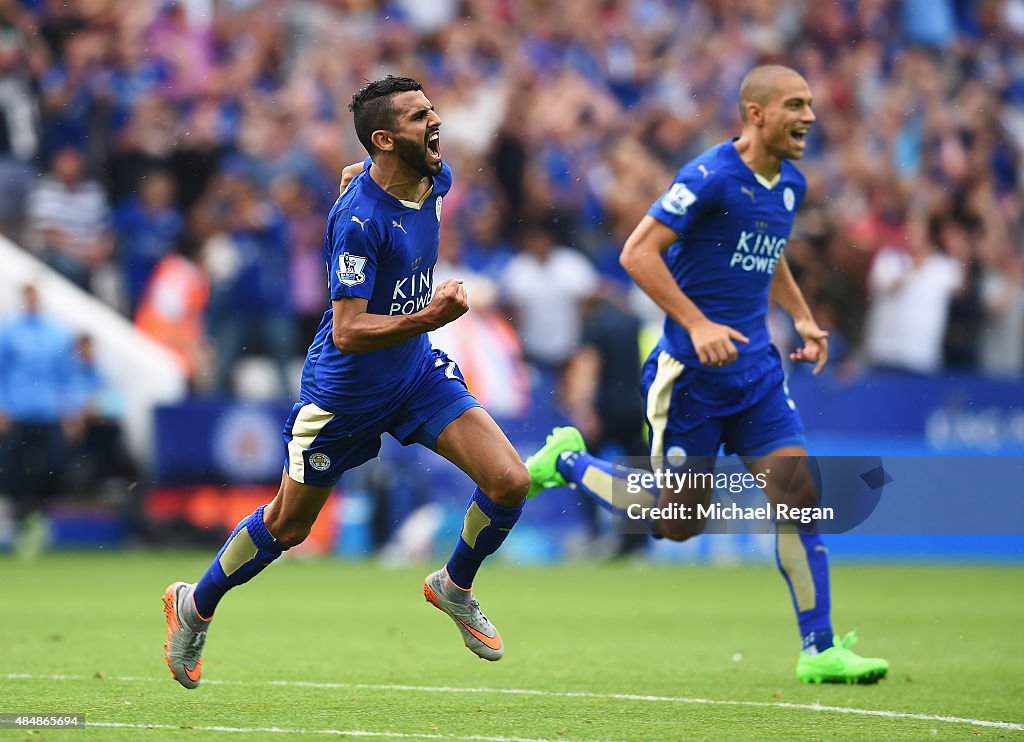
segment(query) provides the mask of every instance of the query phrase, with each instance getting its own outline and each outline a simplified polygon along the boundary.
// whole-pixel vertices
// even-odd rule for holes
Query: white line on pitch
[[[950,716],[797,703],[710,699],[695,697],[683,697],[610,693],[555,691],[532,689],[431,686],[392,684],[338,683],[302,681],[254,681],[204,680],[203,684],[247,686],[262,685],[324,689],[346,689],[432,693],[470,693],[531,696],[553,698],[576,698],[686,704],[773,708],[869,716],[960,724],[1024,732],[1024,724]],[[0,676],[9,680],[27,679],[46,680],[92,680],[95,676],[55,674],[51,675],[14,674]],[[154,677],[105,677],[104,680],[124,682],[151,682],[159,680]]]
[[[229,733],[258,734],[286,734],[340,736],[371,738],[441,740],[458,740],[476,742],[547,742],[543,739],[500,736],[461,735],[451,735],[428,733],[408,733],[389,731],[287,728],[281,727],[236,727],[216,725],[198,726],[190,726],[159,724],[104,722],[86,722],[84,727],[167,730],[186,731],[203,731]]]

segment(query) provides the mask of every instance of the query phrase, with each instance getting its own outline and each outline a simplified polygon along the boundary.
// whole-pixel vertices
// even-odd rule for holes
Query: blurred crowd
[[[273,360],[288,395],[289,363],[302,356],[327,303],[322,251],[323,228],[344,164],[363,159],[346,104],[363,82],[390,73],[416,77],[442,117],[443,155],[455,171],[456,187],[445,203],[442,256],[449,275],[476,276],[475,307],[491,319],[511,318],[517,337],[493,341],[536,366],[576,380],[566,397],[583,418],[592,413],[600,372],[592,361],[610,316],[643,313],[616,258],[626,236],[687,160],[738,132],[737,89],[747,69],[762,62],[794,65],[810,81],[817,118],[803,163],[810,187],[786,254],[831,342],[839,370],[875,367],[916,374],[965,371],[1019,378],[1024,370],[1024,287],[1021,160],[1024,153],[1024,0],[563,0],[133,0],[0,0],[0,229],[73,281],[113,305],[179,353],[196,391],[230,391],[239,358],[255,352]],[[796,344],[790,326],[773,316],[778,342]]]
[[[111,384],[96,357],[92,337],[87,334],[72,335],[61,322],[43,308],[38,289],[29,283],[21,288],[19,309],[0,326],[0,494],[11,496],[14,512],[4,513],[0,520],[26,524],[18,548],[26,556],[33,556],[44,544],[45,512],[60,496],[111,497],[121,506],[139,478],[136,464],[126,449],[121,431],[122,399],[117,389]]]

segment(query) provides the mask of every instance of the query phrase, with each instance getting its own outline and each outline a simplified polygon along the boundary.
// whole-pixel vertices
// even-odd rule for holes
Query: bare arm
[[[770,287],[770,297],[780,305],[790,316],[795,322],[812,319],[811,312],[801,291],[793,276],[784,254],[777,263]]]
[[[783,254],[777,263],[770,287],[770,297],[778,303],[790,316],[794,321],[795,327],[805,345],[790,354],[790,360],[815,363],[813,374],[818,375],[828,362],[828,333],[819,327],[813,317],[804,297],[789,268],[788,263]]]
[[[341,179],[339,186],[339,193],[343,194],[352,180],[364,170],[363,161],[359,161],[348,165],[343,168]]]
[[[746,337],[731,327],[710,321],[679,287],[663,259],[663,254],[677,239],[676,232],[647,214],[639,223],[627,240],[620,256],[620,263],[642,290],[673,320],[687,330],[702,364],[706,365],[723,366],[736,360],[738,354],[733,341],[748,342]]]
[[[450,279],[438,285],[428,306],[410,315],[380,315],[366,312],[368,300],[353,297],[333,300],[332,339],[337,349],[347,354],[358,354],[388,347],[436,329],[453,321],[467,312],[469,307],[466,293],[461,281]]]

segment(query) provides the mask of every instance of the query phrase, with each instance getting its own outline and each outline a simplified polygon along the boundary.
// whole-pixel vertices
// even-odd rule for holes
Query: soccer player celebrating
[[[366,166],[338,199],[328,217],[324,247],[331,299],[303,366],[299,399],[283,428],[287,451],[280,490],[274,499],[240,522],[198,583],[175,582],[166,589],[163,602],[167,621],[166,660],[177,682],[190,689],[200,682],[201,655],[214,609],[227,591],[253,578],[287,549],[302,543],[342,474],[376,456],[385,431],[406,445],[416,442],[428,447],[456,464],[477,483],[466,513],[464,530],[447,565],[426,577],[423,590],[428,601],[455,620],[467,647],[483,659],[499,660],[504,650],[500,634],[482,612],[470,589],[483,560],[498,549],[519,517],[530,482],[527,470],[505,435],[469,392],[457,364],[431,345],[425,333],[454,321],[469,310],[462,281],[446,280],[433,290],[432,273],[437,259],[442,200],[452,185],[452,170],[441,160],[440,119],[416,80],[390,76],[370,83],[354,94],[350,105],[357,135],[369,154]]]
[[[775,505],[812,509],[817,503],[817,490],[807,468],[804,427],[788,392],[779,355],[770,340],[766,320],[769,297],[791,314],[804,345],[789,356],[791,360],[813,363],[817,375],[828,361],[827,335],[815,322],[782,254],[806,186],[805,178],[790,161],[803,156],[807,132],[815,120],[811,93],[805,79],[789,67],[769,65],[752,69],[740,88],[741,136],[714,147],[684,166],[667,192],[651,208],[627,240],[619,260],[634,280],[667,313],[662,337],[645,364],[642,385],[653,461],[709,469],[720,447],[739,455],[759,482],[764,477],[766,497]],[[856,636],[834,637],[831,624],[827,552],[814,525],[777,521],[776,560],[790,590],[803,642],[795,673],[804,682],[876,682],[888,672],[887,661],[861,657],[851,650]],[[630,471],[589,455],[577,430],[557,427],[539,453],[526,460],[532,478],[531,497],[543,488],[571,483],[607,507],[620,512],[635,503],[662,508],[661,512],[693,513],[710,501],[710,488],[690,486],[682,491],[643,492],[633,501],[612,500],[612,482]],[[707,520],[680,518],[651,521],[652,534],[681,542],[702,532]]]

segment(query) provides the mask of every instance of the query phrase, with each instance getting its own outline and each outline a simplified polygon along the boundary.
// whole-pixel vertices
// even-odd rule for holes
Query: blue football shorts
[[[650,450],[654,465],[685,461],[687,456],[715,457],[723,446],[725,453],[758,458],[785,446],[806,446],[805,430],[799,414],[789,395],[786,379],[777,350],[772,345],[763,358],[732,373],[706,370],[702,367],[688,367],[657,345],[645,363],[641,381],[646,417],[651,430]]]
[[[437,438],[445,427],[469,409],[481,406],[467,388],[463,375],[457,364],[441,351],[434,349],[435,361],[401,393],[403,401],[381,416],[347,415],[327,410],[305,400],[295,404],[285,424],[283,434],[287,449],[285,468],[289,476],[298,482],[320,487],[336,485],[343,473],[377,456],[381,446],[381,436],[387,432],[404,445],[418,443],[436,451]]]

